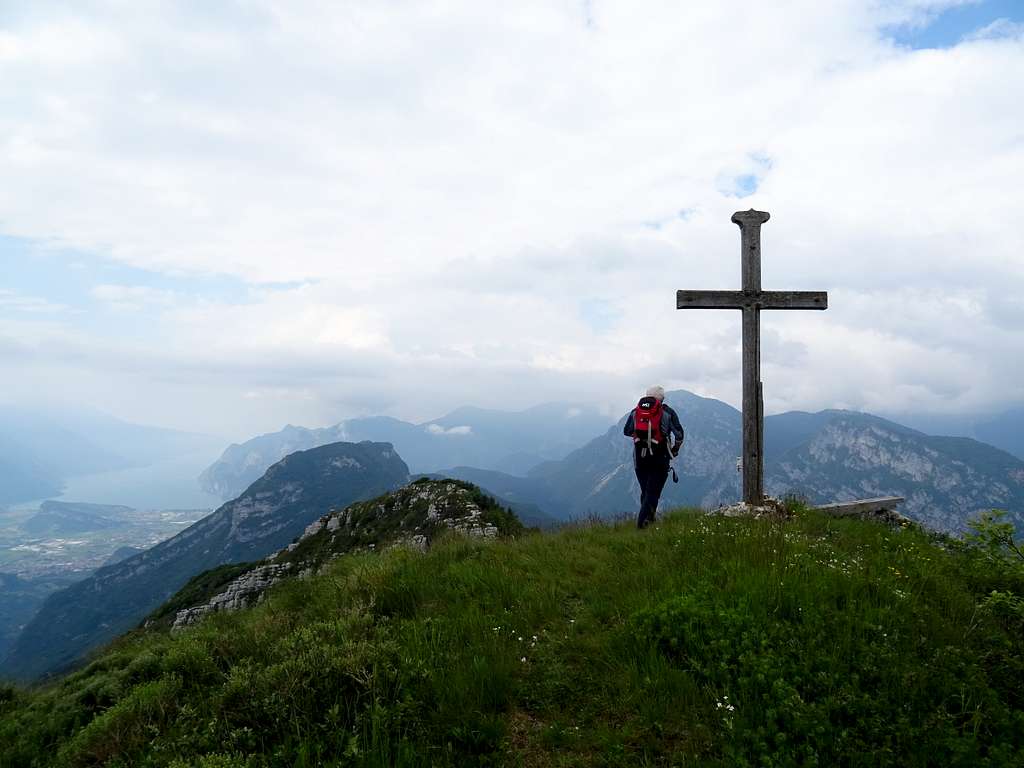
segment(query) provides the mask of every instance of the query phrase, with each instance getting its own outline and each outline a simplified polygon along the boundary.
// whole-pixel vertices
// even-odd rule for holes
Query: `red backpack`
[[[634,412],[634,442],[645,441],[648,445],[660,443],[662,437],[661,424],[663,413],[662,402],[656,398],[648,396],[640,400]]]

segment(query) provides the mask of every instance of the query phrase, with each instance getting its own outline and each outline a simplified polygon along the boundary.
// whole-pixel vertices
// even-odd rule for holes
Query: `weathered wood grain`
[[[743,309],[748,307],[762,309],[822,310],[827,309],[827,292],[813,291],[765,291],[750,293],[742,291],[716,290],[707,291],[693,290],[677,290],[677,309]]]
[[[886,510],[895,510],[896,506],[904,502],[906,498],[893,496],[894,497],[881,497],[828,504],[814,507],[815,511],[823,512],[838,517],[871,515]]]

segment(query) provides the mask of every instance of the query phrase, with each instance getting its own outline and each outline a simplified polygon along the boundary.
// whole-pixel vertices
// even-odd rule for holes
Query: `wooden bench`
[[[895,512],[896,506],[904,502],[904,497],[893,496],[891,497],[882,497],[833,503],[814,507],[816,511],[824,512],[837,517],[855,516],[860,517],[876,516],[884,512]]]

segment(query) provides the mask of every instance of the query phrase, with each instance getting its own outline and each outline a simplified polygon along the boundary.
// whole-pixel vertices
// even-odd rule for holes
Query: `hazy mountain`
[[[1006,452],[970,438],[930,436],[877,417],[854,412],[828,411],[818,414],[824,422],[809,440],[782,454],[767,457],[766,484],[768,492],[778,494],[795,489],[817,502],[896,494],[908,499],[899,510],[909,517],[938,530],[964,531],[967,519],[986,509],[1007,509],[1016,525],[1024,530],[1024,462]]]
[[[196,433],[132,423],[95,410],[87,409],[58,409],[47,412],[50,418],[56,420],[69,431],[85,436],[101,449],[124,459],[129,466],[145,466],[171,458],[198,453],[207,453],[223,444],[223,439],[214,435]]]
[[[200,475],[199,482],[203,490],[226,499],[233,498],[264,474],[267,468],[292,453],[332,443],[346,441],[347,433],[339,426],[312,430],[287,424],[280,432],[262,435],[240,444],[232,444],[225,450],[220,458]]]
[[[60,493],[62,486],[61,477],[51,470],[38,464],[29,456],[25,456],[18,445],[0,435],[0,504],[14,503],[53,496]]]
[[[285,546],[311,523],[329,510],[397,488],[408,480],[408,467],[389,444],[364,442],[359,444],[337,443],[294,453],[272,466],[241,495],[177,535],[140,554],[101,569],[81,582],[50,596],[17,641],[0,668],[3,676],[25,679],[68,665],[89,649],[134,626],[196,574],[219,565],[259,559]]]
[[[445,467],[464,465],[513,473],[523,473],[542,461],[561,458],[607,427],[607,418],[591,407],[552,402],[515,413],[467,407],[458,409],[441,418],[418,425],[387,417],[352,418],[331,427],[311,429],[289,425],[278,432],[261,435],[243,443],[230,445],[218,460],[203,472],[199,479],[202,488],[223,498],[231,498],[253,481],[271,464],[291,452],[331,442],[370,440],[391,442],[416,473],[430,473]]]
[[[62,537],[87,532],[116,528],[123,524],[123,520],[135,510],[129,507],[73,502],[50,501],[42,502],[37,513],[20,525],[21,529],[26,533],[36,536],[51,536]]]
[[[1010,453],[1020,459],[1024,460],[1024,407],[1018,407],[997,413],[956,415],[940,414],[902,414],[894,416],[892,420],[928,434],[968,437],[978,440]]]
[[[48,596],[58,590],[66,587],[81,578],[81,574],[28,579],[22,578],[15,574],[0,572],[0,659],[5,656],[25,627]]]
[[[901,495],[908,500],[900,510],[912,518],[942,530],[962,530],[967,518],[983,509],[1007,508],[1018,525],[1024,528],[1024,462],[1005,452],[968,438],[933,437],[871,415],[844,411],[825,411],[818,413],[790,412],[765,418],[766,491],[771,494],[798,493],[817,503],[883,495]],[[558,519],[635,512],[638,504],[630,441],[621,434],[625,416],[613,427],[560,461],[541,464],[524,477],[460,467],[443,472],[475,483],[504,498],[535,504]],[[713,507],[740,498],[740,476],[735,462],[741,451],[741,419],[739,411],[721,402],[679,391],[668,394],[668,401],[679,413],[688,436],[676,465],[680,482],[667,482],[661,506],[686,505]]]
[[[543,463],[535,467],[524,477],[497,472],[483,472],[474,467],[449,468],[442,473],[478,484],[504,499],[535,504],[545,512],[561,520],[596,515],[610,515],[635,510],[637,490],[633,471],[631,442],[622,435],[625,414],[617,423],[561,460]],[[667,394],[668,401],[680,414],[687,432],[681,463],[677,461],[680,483],[674,486],[670,479],[663,496],[667,503],[706,505],[740,487],[735,474],[735,461],[740,440],[738,411],[723,403],[680,391]]]
[[[975,437],[980,440],[1010,453],[1024,461],[1024,408],[1018,408],[990,418],[980,420],[975,429]]]
[[[94,411],[67,409],[40,410],[0,406],[0,503],[14,503],[51,497],[59,494],[68,478],[147,465],[156,461],[193,452],[209,452],[217,439],[207,436],[133,424]]]
[[[117,563],[135,555],[142,553],[146,549],[130,546],[119,546],[103,563],[103,567]]]
[[[71,431],[38,414],[22,412],[11,408],[0,407],[0,503],[10,503],[35,499],[59,493],[66,476],[112,469],[127,465],[126,459],[103,449],[86,437]]]

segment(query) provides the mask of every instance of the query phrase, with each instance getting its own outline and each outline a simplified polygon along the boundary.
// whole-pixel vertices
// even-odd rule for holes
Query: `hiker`
[[[632,438],[634,443],[634,465],[641,492],[640,507],[636,526],[641,529],[654,521],[661,493],[667,479],[672,458],[678,455],[684,441],[684,431],[676,412],[664,402],[665,392],[662,386],[651,386],[628,417],[623,430],[625,435]],[[673,447],[669,445],[671,437],[675,441]],[[678,479],[673,468],[674,481]]]

